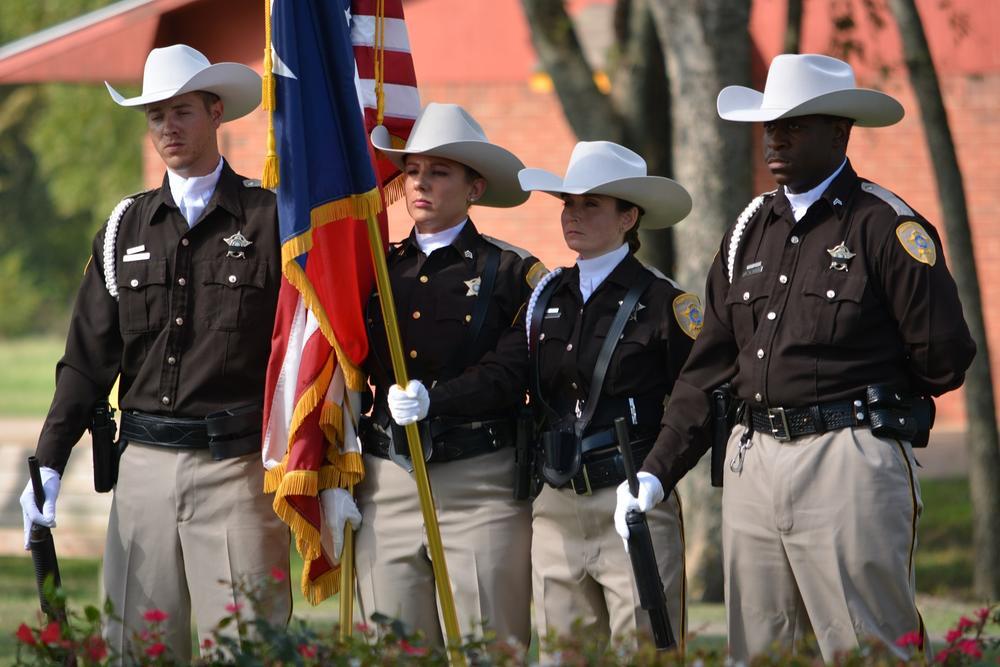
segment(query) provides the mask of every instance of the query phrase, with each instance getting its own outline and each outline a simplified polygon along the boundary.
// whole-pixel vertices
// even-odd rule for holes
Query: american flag
[[[362,366],[368,350],[363,309],[374,283],[365,216],[377,212],[385,239],[385,206],[401,194],[399,172],[387,161],[375,157],[367,136],[378,121],[377,70],[382,70],[384,124],[401,143],[405,142],[420,107],[401,0],[352,0],[349,11],[345,0],[272,0],[270,32],[275,96],[273,112],[279,180],[277,191],[282,244],[283,276],[266,382],[262,457],[266,468],[265,491],[275,493],[274,510],[291,527],[298,550],[305,562],[301,583],[303,595],[315,605],[339,589],[338,565],[333,558],[332,537],[322,520],[318,495],[322,489],[353,486],[365,473],[356,434],[360,391],[367,390]]]

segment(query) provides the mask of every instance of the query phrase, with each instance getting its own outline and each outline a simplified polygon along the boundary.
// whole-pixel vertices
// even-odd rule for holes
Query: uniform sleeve
[[[724,271],[721,251],[714,261],[707,280],[703,328],[695,340],[679,377],[675,383],[661,425],[661,429],[653,449],[646,458],[642,469],[657,476],[666,489],[671,489],[694,466],[710,446],[711,391],[734,376],[738,351],[725,303],[725,297],[729,286]]]
[[[927,221],[899,218],[892,234],[885,239],[876,269],[882,293],[898,326],[914,388],[919,393],[937,396],[960,386],[977,350],[965,320],[956,285],[947,267],[940,238],[934,228]]]
[[[120,368],[122,345],[118,316],[118,303],[106,290],[103,269],[103,247],[104,229],[94,239],[91,258],[85,271],[83,281],[77,295],[69,328],[64,356],[57,364],[55,393],[38,441],[36,454],[41,465],[63,472],[72,448],[79,440],[88,426],[94,405],[109,394]]]
[[[530,256],[517,261],[511,270],[515,273],[515,288],[519,305],[510,327],[501,333],[495,348],[484,355],[478,363],[467,368],[458,376],[429,389],[430,402],[429,417],[444,416],[471,418],[504,411],[522,405],[526,395],[529,364],[524,309],[535,285],[546,272],[543,263]]]

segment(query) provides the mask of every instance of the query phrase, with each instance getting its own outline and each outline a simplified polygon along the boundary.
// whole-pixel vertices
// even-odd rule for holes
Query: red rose
[[[286,580],[287,576],[284,570],[277,566],[273,566],[270,572],[270,577],[274,583],[280,583]]]
[[[25,624],[22,622],[15,633],[16,638],[22,643],[30,645],[35,645],[36,641],[32,630]]]
[[[952,644],[964,635],[961,630],[956,629],[952,629],[947,632],[945,639],[948,644]]]
[[[152,623],[159,623],[165,621],[169,616],[169,614],[159,609],[153,608],[145,612],[143,616],[146,621]]]
[[[211,648],[215,645],[211,638],[206,638],[201,644],[201,649],[206,650]]]
[[[94,635],[86,638],[83,642],[83,646],[90,660],[94,662],[98,662],[107,657],[108,653],[106,644],[102,637],[98,635]]]
[[[242,604],[238,603],[230,603],[225,606],[226,611],[230,614],[237,614],[242,608]]]
[[[427,655],[428,649],[426,648],[416,647],[410,644],[407,640],[404,639],[400,641],[400,646],[405,654],[418,657]]]
[[[989,607],[984,607],[976,611],[976,615],[983,623],[987,620],[990,611]]]
[[[298,651],[300,655],[304,658],[308,659],[312,659],[316,657],[318,650],[315,646],[311,646],[304,644],[300,644],[298,647]]]
[[[59,624],[56,620],[48,624],[45,629],[40,632],[39,639],[42,643],[49,644],[58,642],[61,638],[61,629]]]
[[[968,639],[961,642],[957,645],[958,650],[962,653],[975,659],[979,659],[983,657],[982,651],[975,639]]]
[[[163,654],[166,649],[165,645],[161,642],[157,642],[144,649],[147,656],[155,658]]]
[[[912,631],[903,635],[896,640],[895,644],[900,647],[905,647],[910,646],[919,647],[922,642],[922,637],[920,633],[916,631]]]
[[[962,616],[958,622],[957,628],[962,631],[973,627],[976,625],[972,620],[965,616]]]

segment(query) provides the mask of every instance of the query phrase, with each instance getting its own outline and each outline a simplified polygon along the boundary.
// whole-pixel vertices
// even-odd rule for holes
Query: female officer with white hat
[[[424,446],[460,628],[465,635],[490,630],[503,640],[512,637],[527,645],[530,635],[530,503],[513,499],[515,414],[524,401],[523,387],[509,377],[494,395],[441,395],[434,384],[455,377],[490,351],[524,305],[545,267],[524,250],[480,234],[467,214],[471,204],[505,208],[519,205],[528,198],[516,181],[522,163],[508,151],[489,142],[479,124],[461,107],[451,104],[429,104],[420,115],[404,148],[394,148],[383,127],[372,132],[373,145],[404,171],[406,209],[415,223],[409,237],[391,247],[387,261],[410,376],[423,379],[428,388],[414,380],[405,390],[395,386],[380,308],[374,294],[367,313],[371,350],[366,366],[375,389],[374,409],[361,428],[366,474],[356,493],[362,519],[356,542],[356,565],[365,612],[378,611],[400,619],[435,643],[442,642],[433,574],[403,429],[393,428],[390,410],[407,412],[401,423],[424,417],[429,400],[434,405],[424,426]]]
[[[566,245],[578,254],[575,266],[551,272],[534,291],[526,317],[531,360],[531,403],[543,435],[537,453],[544,485],[534,503],[532,556],[533,592],[539,635],[569,633],[578,618],[586,631],[621,639],[650,632],[649,614],[641,609],[629,559],[610,516],[616,501],[616,487],[625,480],[613,430],[614,419],[624,416],[629,426],[632,452],[638,465],[652,446],[667,397],[701,326],[700,301],[663,276],[636,260],[639,224],[649,229],[667,228],[681,221],[691,209],[691,198],[683,187],[668,178],[647,175],[645,160],[630,150],[607,141],[577,143],[563,177],[538,169],[524,169],[518,177],[524,190],[545,192],[564,200],[561,221]],[[647,514],[674,634],[683,648],[685,628],[683,522],[677,492]],[[619,309],[629,313],[622,331],[611,331]],[[607,336],[617,336],[617,341],[605,348]]]

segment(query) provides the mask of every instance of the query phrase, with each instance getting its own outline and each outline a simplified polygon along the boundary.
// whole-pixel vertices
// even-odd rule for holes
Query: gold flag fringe
[[[388,183],[382,189],[383,196],[386,207],[390,206],[404,197],[405,193],[405,180],[403,174],[398,174]]]

